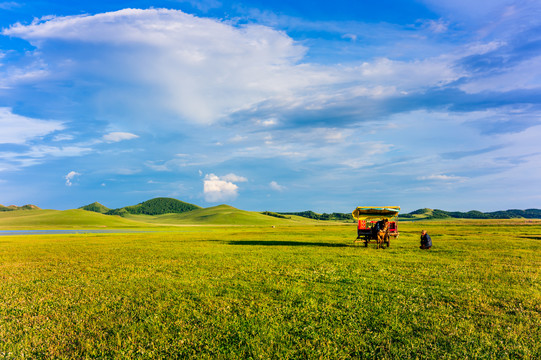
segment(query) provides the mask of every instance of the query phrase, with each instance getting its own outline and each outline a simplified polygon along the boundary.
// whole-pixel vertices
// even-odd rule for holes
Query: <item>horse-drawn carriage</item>
[[[397,238],[399,234],[397,226],[397,219],[400,208],[399,206],[379,207],[373,207],[365,206],[363,207],[357,207],[352,213],[353,217],[358,220],[357,231],[357,238],[354,243],[364,242],[365,248],[371,240],[375,240],[378,248],[383,248],[384,243],[389,247],[391,238]]]

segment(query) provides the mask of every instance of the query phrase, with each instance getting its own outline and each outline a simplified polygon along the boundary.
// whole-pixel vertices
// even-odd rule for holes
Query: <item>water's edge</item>
[[[38,235],[61,234],[78,234],[101,233],[141,233],[152,232],[150,231],[139,230],[125,229],[70,229],[68,230],[0,230],[0,236],[26,235]]]

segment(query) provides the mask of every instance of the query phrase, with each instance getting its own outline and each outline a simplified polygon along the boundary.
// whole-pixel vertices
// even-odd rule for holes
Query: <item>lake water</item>
[[[144,233],[149,231],[134,230],[126,229],[104,229],[86,230],[75,229],[71,230],[0,230],[0,236],[27,235],[36,235],[59,234],[78,234],[101,233]]]

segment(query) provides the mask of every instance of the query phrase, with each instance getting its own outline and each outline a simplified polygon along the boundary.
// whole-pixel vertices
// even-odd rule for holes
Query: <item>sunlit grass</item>
[[[497,223],[457,221],[400,224],[401,236],[385,250],[353,245],[355,226],[241,227],[184,227],[175,232],[132,234],[112,234],[21,236],[0,237],[0,358],[264,358],[339,358],[536,359],[541,355],[541,254],[541,225],[537,223],[509,222],[501,226]],[[417,249],[420,228],[428,228],[435,246],[427,252]]]

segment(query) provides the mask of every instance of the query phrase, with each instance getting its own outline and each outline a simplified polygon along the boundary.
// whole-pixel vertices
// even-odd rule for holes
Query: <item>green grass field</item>
[[[0,358],[15,359],[155,358],[282,359],[539,359],[541,355],[541,222],[509,221],[444,221],[419,223],[400,223],[401,237],[384,250],[376,250],[373,243],[367,248],[354,245],[355,225],[333,226],[214,226],[184,227],[149,233],[17,236],[0,236]],[[420,229],[425,227],[433,238],[434,248],[426,252],[417,249]]]

